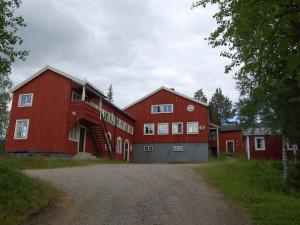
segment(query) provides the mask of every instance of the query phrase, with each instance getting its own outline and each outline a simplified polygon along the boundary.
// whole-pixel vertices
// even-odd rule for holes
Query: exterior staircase
[[[106,136],[103,130],[100,125],[95,125],[91,127],[90,126],[90,130],[94,140],[96,148],[98,155],[100,155],[107,158],[111,158],[112,156],[110,148],[109,150],[109,146],[106,142]]]

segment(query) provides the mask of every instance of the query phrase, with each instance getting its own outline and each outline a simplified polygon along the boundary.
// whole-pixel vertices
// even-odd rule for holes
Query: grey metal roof
[[[220,132],[221,130],[221,132],[232,131],[242,131],[241,127],[238,125],[232,124],[228,124],[230,125],[225,125],[221,126]]]

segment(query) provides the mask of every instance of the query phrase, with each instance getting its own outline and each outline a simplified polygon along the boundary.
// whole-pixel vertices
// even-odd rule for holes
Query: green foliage
[[[0,140],[0,156],[4,154],[4,141],[2,140]]]
[[[209,103],[210,110],[212,119],[212,122],[218,125],[222,125],[225,123],[226,123],[233,117],[234,113],[232,103],[227,96],[224,96],[221,89],[219,88],[217,88],[215,93],[213,95]]]
[[[240,158],[235,162],[230,162],[224,163],[223,159],[220,163],[214,163],[199,168],[199,172],[204,175],[206,181],[224,193],[225,196],[234,202],[240,204],[247,210],[258,225],[295,225],[299,224],[300,218],[300,200],[294,195],[283,192],[284,188],[284,184],[282,174],[282,167],[280,162],[276,161],[266,161],[262,160],[258,161],[248,161]]]
[[[112,84],[109,85],[111,86],[109,86],[107,95],[108,101],[113,102],[113,91]]]
[[[254,123],[259,118],[267,126],[276,129],[281,129],[283,133],[291,142],[300,144],[300,59],[300,0],[281,0],[271,1],[249,0],[201,0],[194,3],[194,7],[205,7],[209,3],[217,5],[219,10],[214,16],[218,25],[217,29],[212,33],[208,39],[209,43],[214,47],[222,47],[226,49],[221,55],[231,59],[231,64],[225,67],[225,72],[235,70],[235,78],[242,97],[239,110],[241,117],[241,121],[250,125]]]
[[[21,4],[21,0],[0,0],[0,56],[1,54],[0,61],[0,118],[0,138],[5,136],[5,132],[7,127],[9,114],[8,113],[8,104],[10,100],[9,91],[11,87],[12,83],[10,79],[9,75],[11,71],[11,67],[12,63],[19,59],[24,60],[28,53],[29,52],[20,50],[18,46],[22,44],[22,39],[17,35],[18,29],[25,26],[24,19],[20,16],[16,16],[14,15],[17,8],[19,8]]]
[[[204,93],[202,89],[203,88],[199,89],[199,90],[195,92],[194,96],[194,100],[195,99],[199,101],[201,101],[207,103],[208,99],[207,101],[207,98]]]
[[[58,168],[65,167],[80,166],[84,166],[98,164],[122,163],[124,161],[115,160],[111,159],[101,158],[94,160],[78,160],[70,158],[57,158],[53,157],[51,158],[41,157],[19,158],[11,158],[4,157],[0,158],[0,163],[1,163],[8,166],[19,169],[45,169]]]
[[[25,175],[21,172],[17,170],[4,165],[0,161],[0,224],[10,225],[14,225],[19,224],[31,214],[38,211],[47,204],[52,197],[52,189],[50,184],[46,183],[34,178],[29,177]]]

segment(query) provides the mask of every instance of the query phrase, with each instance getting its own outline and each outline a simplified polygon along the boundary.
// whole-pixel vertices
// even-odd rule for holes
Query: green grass
[[[125,161],[119,161],[110,159],[102,158],[97,159],[93,160],[78,160],[70,158],[66,158],[44,157],[40,157],[20,158],[16,158],[0,157],[0,163],[4,164],[5,165],[19,169],[44,169],[59,168],[66,167],[79,166],[83,166],[99,164],[125,163],[123,162]]]
[[[48,204],[51,199],[54,198],[54,190],[50,184],[42,181],[36,178],[32,178],[27,176],[20,171],[14,168],[9,167],[0,162],[0,225],[14,225],[19,224],[23,221],[30,215],[36,212]]]
[[[242,206],[247,210],[258,225],[296,225],[300,224],[300,199],[291,194],[284,192],[282,174],[281,162],[271,161],[249,161],[239,158],[234,162],[227,162],[223,160],[218,163],[214,162],[197,169],[204,177],[207,182],[221,191],[229,200]]]

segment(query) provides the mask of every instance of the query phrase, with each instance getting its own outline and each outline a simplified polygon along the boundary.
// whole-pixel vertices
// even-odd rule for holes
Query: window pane
[[[158,124],[158,134],[168,134],[168,124]]]
[[[198,123],[194,122],[195,123],[188,123],[188,133],[198,133]]]

